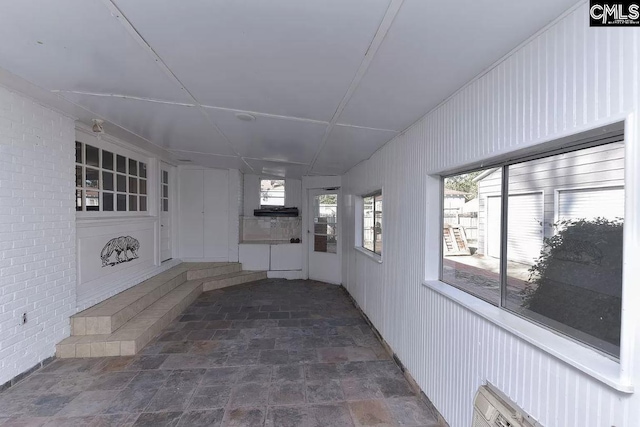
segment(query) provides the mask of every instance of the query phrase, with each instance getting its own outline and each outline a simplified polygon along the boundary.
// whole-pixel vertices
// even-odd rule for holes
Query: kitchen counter
[[[260,244],[271,245],[290,244],[301,244],[299,243],[292,243],[288,240],[245,240],[247,241],[242,241],[238,244]]]

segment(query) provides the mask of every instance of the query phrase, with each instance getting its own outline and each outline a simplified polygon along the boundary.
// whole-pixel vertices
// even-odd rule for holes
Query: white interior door
[[[309,239],[309,279],[335,284],[341,284],[341,250],[339,230],[339,191],[315,190],[309,190],[309,199],[308,231]]]
[[[160,204],[159,208],[160,214],[160,247],[161,261],[163,262],[173,258],[172,247],[172,204],[173,200],[172,175],[171,167],[162,163],[161,167],[160,186]]]

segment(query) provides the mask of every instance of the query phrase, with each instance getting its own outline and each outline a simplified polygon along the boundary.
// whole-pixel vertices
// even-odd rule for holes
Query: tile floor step
[[[195,265],[191,267],[187,273],[187,280],[195,280],[218,276],[241,271],[242,267],[241,263],[231,263],[222,262],[218,263],[186,263],[189,265]]]
[[[267,271],[239,271],[241,272],[232,273],[215,277],[211,279],[205,279],[203,285],[203,291],[209,291],[223,288],[231,286],[255,281],[262,280],[267,278]]]
[[[142,311],[183,283],[188,280],[201,279],[218,275],[224,275],[241,270],[241,263],[182,263],[181,264],[157,275],[102,302],[71,317],[71,335],[75,336],[111,334]]]
[[[56,347],[56,356],[60,358],[79,358],[135,355],[155,336],[159,333],[177,317],[203,292],[203,279],[184,282],[147,307],[116,331],[109,334],[104,334],[77,336],[72,336],[60,342]]]

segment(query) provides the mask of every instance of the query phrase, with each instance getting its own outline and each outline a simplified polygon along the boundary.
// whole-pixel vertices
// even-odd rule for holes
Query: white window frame
[[[92,146],[99,149],[99,167],[88,166],[99,171],[99,186],[96,190],[99,194],[99,211],[86,211],[84,205],[82,211],[75,211],[77,219],[95,219],[121,217],[150,217],[154,211],[153,207],[156,200],[154,193],[156,187],[154,182],[155,172],[154,164],[151,158],[127,149],[109,141],[103,136],[99,138],[82,132],[77,132],[75,141],[83,144],[83,164],[75,162],[75,142],[74,146],[74,183],[75,181],[75,167],[81,165],[86,169],[86,145]],[[145,163],[147,167],[146,176],[146,199],[147,205],[145,211],[128,211],[130,196],[135,194],[129,192],[129,159],[139,162],[138,167],[140,162]],[[113,173],[114,177],[114,189],[106,191],[114,194],[114,211],[103,211],[102,186],[102,171]],[[102,149],[114,154],[114,169],[110,170],[102,168]],[[126,194],[127,211],[117,211],[117,194]],[[117,191],[117,174],[125,175],[126,179],[127,193]],[[127,174],[117,172],[117,155],[125,157]],[[138,183],[137,203],[139,209],[140,195],[139,190],[140,180],[139,170],[137,177]],[[76,191],[80,187],[74,187],[74,204],[75,206]],[[83,186],[82,191],[87,189]],[[83,203],[85,202],[83,192]]]
[[[379,264],[383,264],[383,258],[384,250],[382,254],[378,254],[363,247],[364,213],[364,198],[376,194],[384,195],[384,187],[378,187],[377,189],[366,192],[364,195],[355,197],[355,207],[354,211],[355,215],[355,219],[354,248],[358,253]],[[384,210],[384,197],[383,200],[383,207],[382,224],[383,236],[385,227],[384,223],[385,219]]]
[[[440,280],[442,251],[442,225],[441,202],[443,195],[441,180],[443,176],[466,170],[481,169],[490,165],[489,159],[481,159],[465,168],[460,167],[456,170],[434,171],[425,177],[427,193],[426,254],[440,253],[439,257],[427,256],[424,268],[425,278],[423,286],[439,294],[512,334],[573,367],[609,387],[623,393],[634,394],[633,368],[640,345],[634,338],[636,329],[640,324],[640,312],[634,306],[634,301],[640,300],[640,287],[634,285],[640,272],[640,228],[640,178],[635,171],[640,170],[640,126],[636,112],[623,114],[549,138],[538,140],[534,147],[542,151],[548,146],[557,147],[613,131],[624,130],[625,156],[625,222],[623,242],[622,318],[621,323],[620,356],[617,361],[592,348],[497,307]],[[515,153],[503,150],[496,160],[513,158]],[[528,145],[521,153],[531,152],[532,145]]]
[[[259,201],[259,205],[260,209],[266,208],[281,207],[285,207],[286,205],[287,190],[286,189],[287,186],[286,179],[282,178],[278,178],[260,177],[258,181]],[[261,194],[262,190],[262,186],[261,184],[263,180],[267,180],[272,181],[272,180],[279,181],[284,181],[284,193],[283,204],[282,206],[278,205],[271,205],[263,204]]]

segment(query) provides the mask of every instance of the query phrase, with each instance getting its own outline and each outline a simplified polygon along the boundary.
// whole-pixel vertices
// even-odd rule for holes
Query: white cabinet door
[[[254,271],[265,271],[269,270],[270,260],[270,245],[266,244],[239,244],[239,260],[242,265],[243,270]]]
[[[277,271],[302,270],[302,249],[301,244],[277,244],[275,245],[271,245],[271,254],[270,271]]]
[[[203,170],[185,169],[180,172],[180,231],[179,235],[180,247],[180,256],[185,259],[194,258],[204,258],[204,204],[203,193],[204,189]]]

